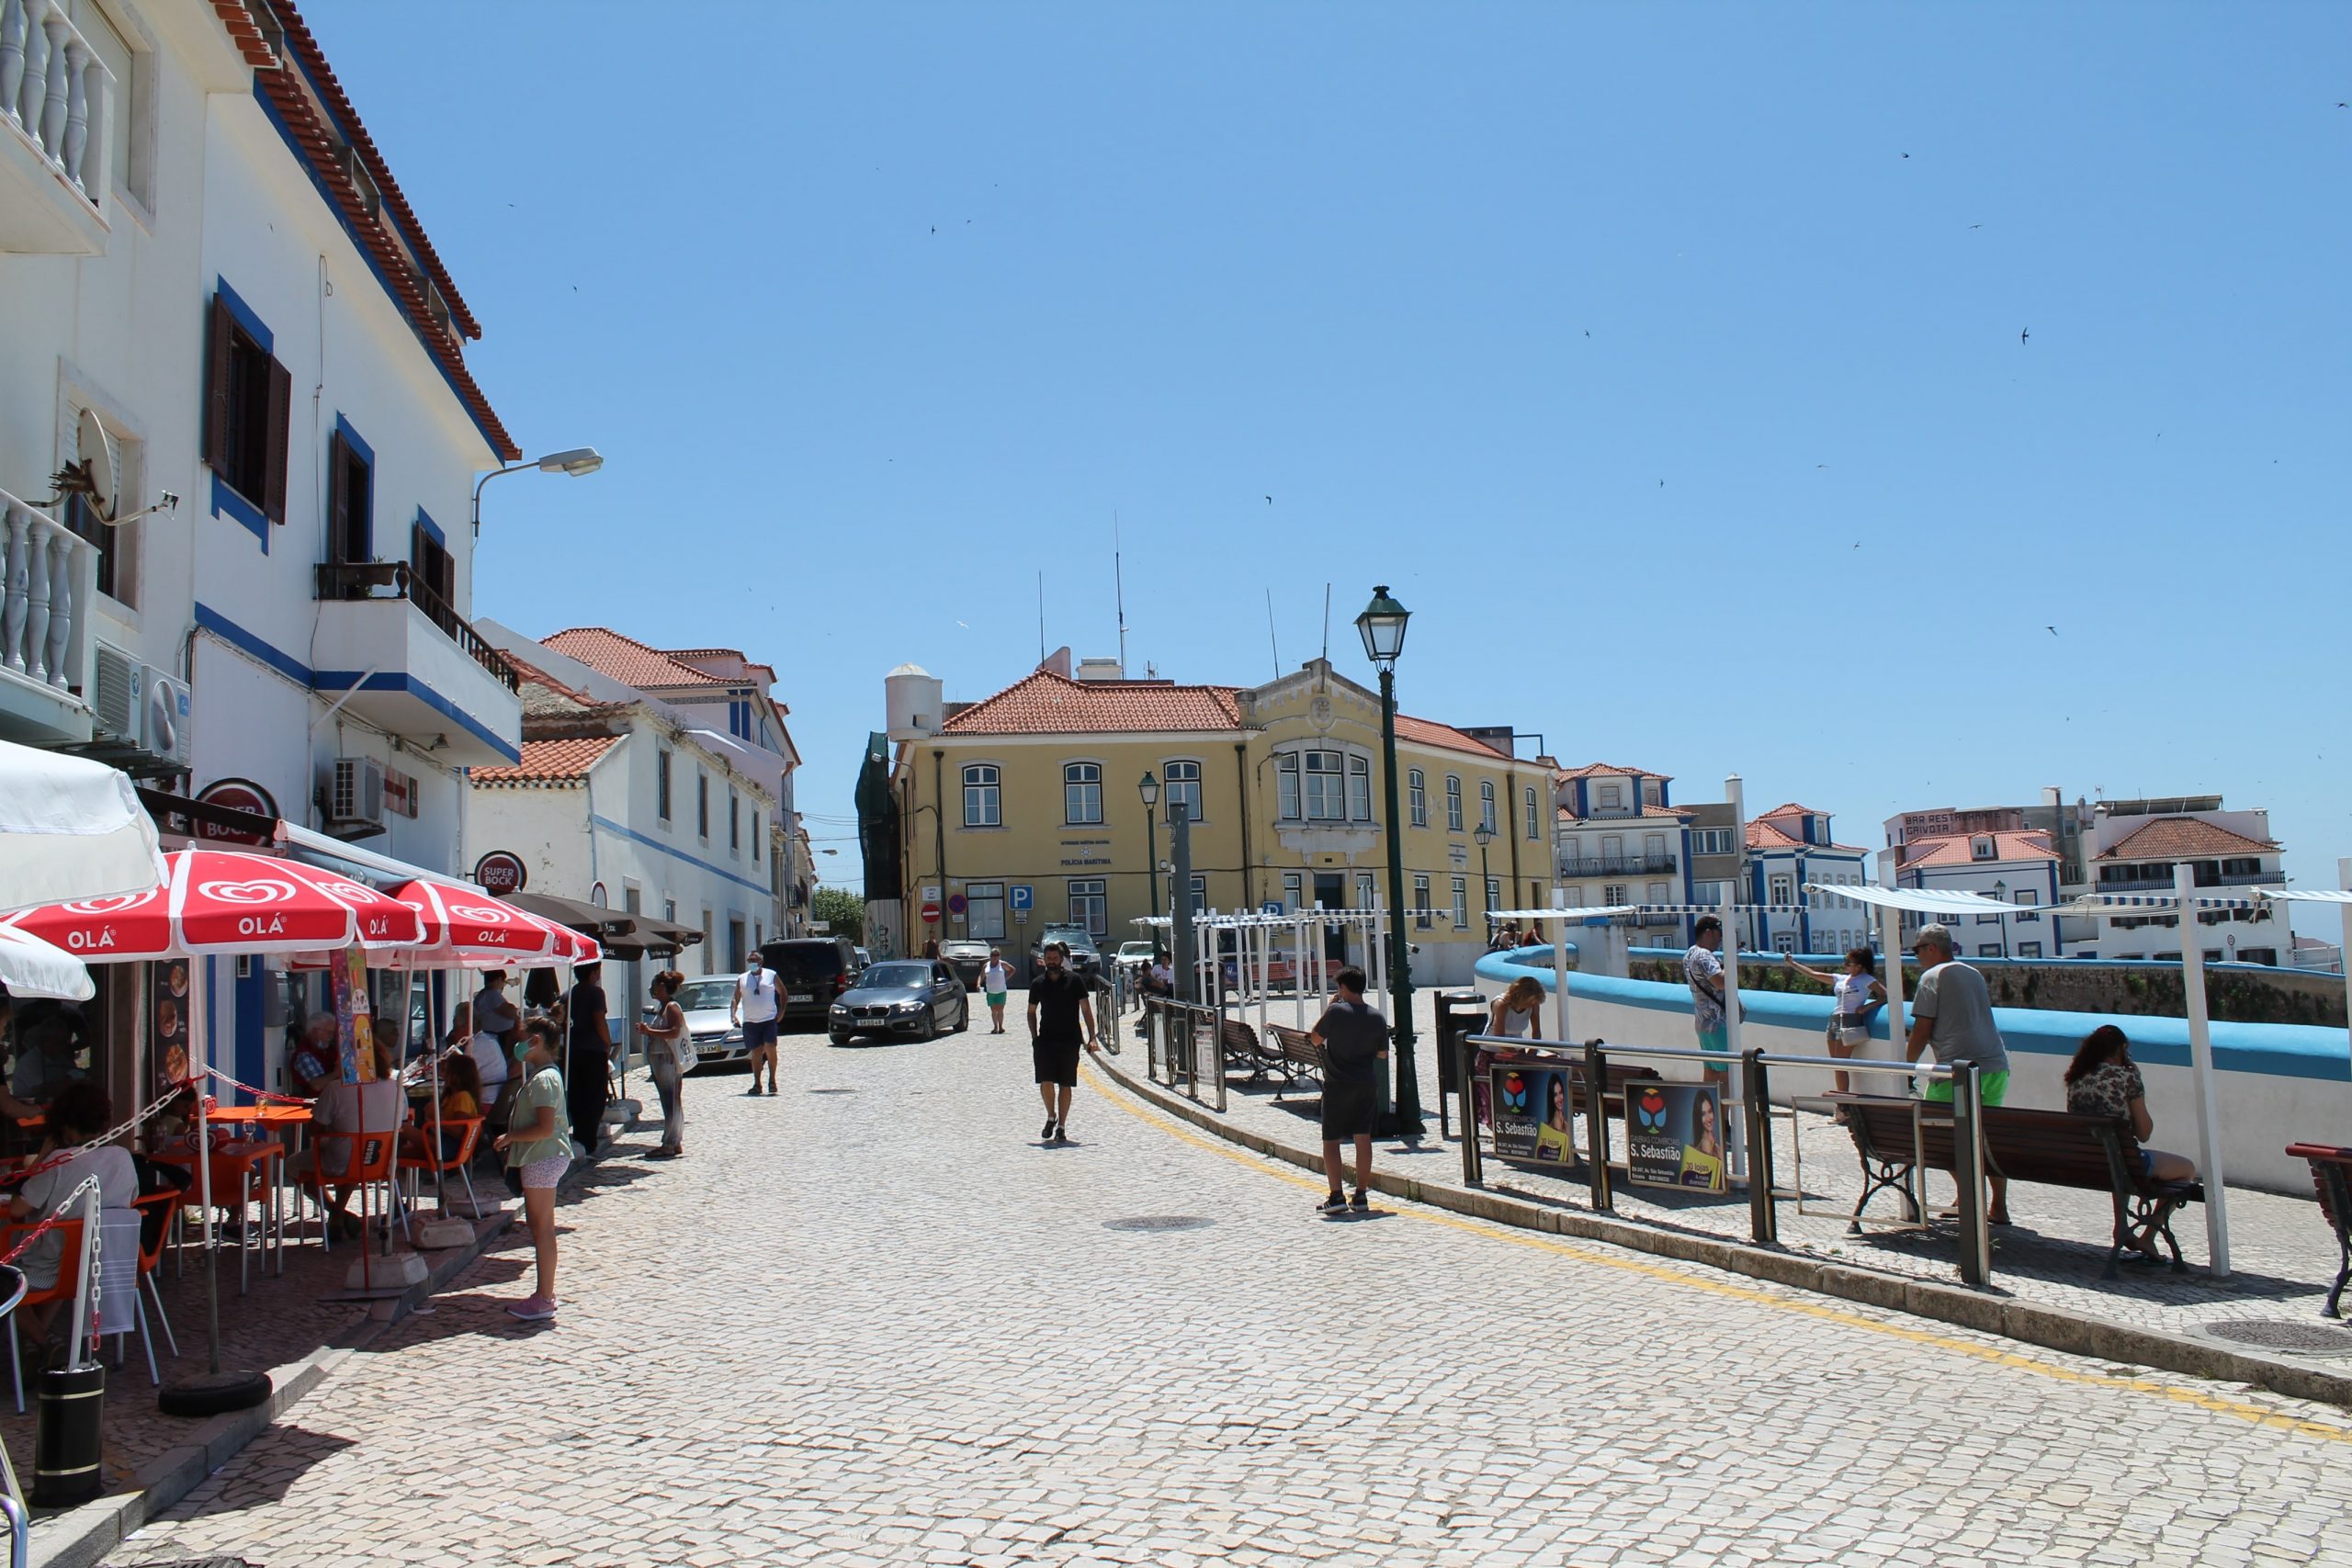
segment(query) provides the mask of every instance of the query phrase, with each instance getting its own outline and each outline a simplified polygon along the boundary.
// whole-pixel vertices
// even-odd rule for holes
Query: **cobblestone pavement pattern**
[[[1365,1219],[1319,1220],[1296,1176],[1082,1087],[1070,1147],[1042,1149],[1023,1039],[843,1050],[790,1041],[784,1095],[747,1100],[733,1078],[694,1079],[689,1158],[661,1168],[625,1153],[565,1208],[563,1318],[531,1328],[505,1317],[528,1255],[510,1244],[363,1355],[109,1562],[152,1564],[227,1553],[261,1564],[1154,1563],[2058,1562],[2352,1562],[2352,1424],[2339,1412],[2235,1388],[2107,1368],[1632,1255],[1500,1230],[1409,1206]],[[1143,1215],[1200,1216],[1203,1229],[1118,1231],[1105,1222]]]

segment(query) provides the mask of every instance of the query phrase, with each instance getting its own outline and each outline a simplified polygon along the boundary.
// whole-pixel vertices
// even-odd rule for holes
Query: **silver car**
[[[737,976],[731,974],[690,978],[682,985],[675,998],[684,1014],[688,1034],[696,1050],[696,1069],[744,1061],[747,1052],[741,1028],[729,1022],[729,1012],[737,985]]]

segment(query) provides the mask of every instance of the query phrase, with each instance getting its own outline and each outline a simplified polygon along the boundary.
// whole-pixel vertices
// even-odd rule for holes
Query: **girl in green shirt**
[[[524,1321],[544,1321],[556,1316],[557,1247],[554,1206],[556,1184],[571,1159],[571,1142],[562,1126],[565,1090],[557,1066],[558,1037],[554,1025],[543,1017],[526,1021],[518,1064],[526,1081],[514,1096],[506,1132],[494,1141],[509,1171],[518,1173],[526,1220],[536,1250],[537,1272],[535,1293],[506,1310]]]

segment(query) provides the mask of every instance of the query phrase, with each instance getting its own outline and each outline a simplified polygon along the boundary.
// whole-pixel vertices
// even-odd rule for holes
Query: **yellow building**
[[[892,779],[908,945],[931,938],[982,937],[1024,952],[1045,924],[1083,924],[1108,948],[1142,935],[1131,922],[1150,911],[1153,866],[1170,860],[1169,802],[1181,798],[1191,810],[1192,907],[1201,910],[1386,906],[1385,811],[1378,694],[1315,660],[1295,674],[1254,689],[1120,678],[1107,660],[1069,672],[1066,654],[984,701],[942,709],[936,681],[910,666],[891,677]],[[1417,983],[1464,984],[1487,941],[1483,910],[1547,901],[1553,770],[1545,760],[1514,761],[1508,732],[1474,732],[1400,715],[1398,740],[1406,885]],[[1164,790],[1153,834],[1138,785],[1148,772]],[[1162,872],[1159,892],[1163,911],[1175,894]],[[1496,834],[1482,854],[1476,834],[1483,822]],[[939,918],[927,924],[920,911],[935,900]]]

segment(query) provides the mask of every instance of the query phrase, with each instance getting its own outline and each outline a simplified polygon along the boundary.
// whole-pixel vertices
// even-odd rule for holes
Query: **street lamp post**
[[[1481,908],[1485,917],[1486,939],[1490,945],[1494,939],[1493,912],[1493,897],[1488,862],[1488,848],[1496,835],[1495,829],[1483,821],[1473,836],[1479,847],[1481,857]]]
[[[2001,954],[2005,960],[2009,956],[2009,935],[2007,926],[2007,917],[2005,913],[1997,918],[2000,936]],[[1996,880],[1993,891],[1993,897],[1996,901],[2006,904],[2007,900],[2007,887],[2005,880]]]
[[[577,478],[596,472],[604,465],[602,456],[594,447],[583,447],[553,453],[540,458],[510,465],[484,474],[473,490],[472,533],[478,539],[481,527],[481,499],[482,489],[491,479],[511,473],[530,469],[547,472],[561,472]]]
[[[1160,797],[1160,784],[1148,769],[1139,781],[1138,791],[1145,811],[1147,861],[1149,884],[1148,913],[1156,917],[1160,911],[1157,880],[1158,874],[1157,838],[1158,829],[1158,804]]]
[[[1172,948],[1179,998],[1189,1003],[1201,1003],[1195,930],[1191,898],[1192,871],[1188,807],[1182,796],[1170,798],[1167,813],[1171,838],[1171,886],[1170,892]]]
[[[1409,613],[1389,594],[1386,585],[1376,585],[1374,599],[1355,621],[1368,656],[1380,672],[1389,893],[1392,941],[1391,988],[1396,1067],[1394,1118],[1397,1134],[1416,1137],[1424,1131],[1419,1096],[1405,897],[1396,742],[1396,709],[1394,671],[1405,637]]]

